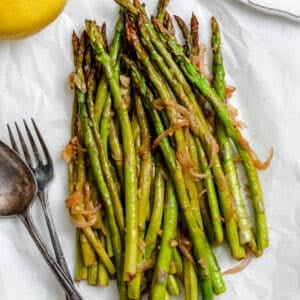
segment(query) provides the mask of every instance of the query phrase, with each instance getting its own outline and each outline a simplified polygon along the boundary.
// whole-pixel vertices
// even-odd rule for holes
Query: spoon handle
[[[75,287],[73,283],[67,276],[62,269],[55,260],[50,254],[49,250],[38,232],[36,227],[32,221],[30,207],[23,214],[19,215],[21,219],[40,252],[51,269],[58,281],[69,296],[69,300],[83,300],[82,296],[78,292]]]

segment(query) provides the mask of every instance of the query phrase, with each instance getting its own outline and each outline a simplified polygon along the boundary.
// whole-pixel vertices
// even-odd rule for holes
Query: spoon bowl
[[[37,193],[37,184],[34,176],[30,169],[16,153],[7,146],[7,145],[0,141],[0,217],[19,217],[22,221],[31,236],[37,247],[55,276],[69,297],[70,300],[81,300],[83,299],[76,289],[75,285],[68,277],[50,253],[51,253],[45,244],[32,220],[31,213],[31,207]]]
[[[32,203],[35,198],[37,191],[37,185],[34,176],[28,167],[17,155],[17,154],[2,142],[0,140],[0,211],[0,216],[2,217],[15,216],[23,213]]]

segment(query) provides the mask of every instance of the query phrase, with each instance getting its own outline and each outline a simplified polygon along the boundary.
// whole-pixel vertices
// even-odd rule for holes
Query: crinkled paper
[[[245,300],[294,300],[300,298],[300,134],[300,29],[299,25],[283,18],[265,15],[233,0],[224,1],[218,0],[203,1],[197,0],[182,1],[172,0],[169,9],[172,14],[178,14],[187,22],[193,11],[200,19],[200,41],[209,44],[210,38],[210,16],[216,16],[222,27],[223,50],[227,73],[227,83],[238,88],[231,102],[239,108],[239,117],[249,125],[243,132],[262,159],[266,158],[272,146],[275,152],[271,167],[259,173],[264,193],[270,234],[270,246],[261,258],[253,260],[247,269],[238,274],[226,276],[227,292],[216,299]],[[70,138],[70,119],[73,96],[68,86],[68,74],[73,71],[71,43],[72,30],[81,31],[86,18],[96,19],[100,23],[107,22],[109,36],[111,37],[118,10],[113,0],[92,0],[86,1],[70,0],[61,16],[47,28],[38,34],[23,40],[11,42],[0,42],[0,139],[8,143],[6,123],[21,122],[23,118],[29,120],[31,116],[36,120],[48,145],[55,164],[55,178],[50,190],[50,202],[59,235],[70,269],[74,269],[74,243],[75,231],[70,222],[64,202],[67,196],[67,172],[65,163],[61,160],[61,151]],[[16,219],[0,219],[0,300],[37,300],[64,299],[64,293],[49,270],[20,221]],[[115,283],[111,283],[110,288],[90,287],[80,282],[80,290],[87,300],[106,299],[119,299]],[[37,200],[33,208],[34,218],[44,238],[50,247],[49,238],[39,204]],[[227,269],[236,263],[228,257],[228,248],[222,247],[216,250],[222,270]],[[154,14],[156,1],[147,0],[146,4],[150,11]]]

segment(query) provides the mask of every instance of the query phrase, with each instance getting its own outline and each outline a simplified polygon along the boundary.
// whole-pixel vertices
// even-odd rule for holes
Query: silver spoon
[[[31,213],[31,207],[37,192],[37,185],[34,177],[28,166],[19,158],[17,154],[6,145],[0,141],[0,217],[14,217],[18,216],[24,224],[39,250],[59,282],[69,296],[73,300],[82,300],[82,298],[76,289],[72,281],[68,279],[64,272],[52,257],[37,230],[32,220]]]

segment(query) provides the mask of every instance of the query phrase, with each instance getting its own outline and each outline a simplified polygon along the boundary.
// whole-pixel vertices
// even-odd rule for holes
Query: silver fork
[[[47,147],[37,126],[33,118],[31,118],[32,123],[45,157],[46,161],[44,163],[34,138],[25,120],[23,120],[24,124],[35,160],[35,162],[32,161],[27,145],[17,123],[15,121],[15,125],[25,159],[35,176],[38,187],[38,194],[44,213],[52,244],[57,261],[62,268],[68,278],[73,281],[64,256],[57,232],[54,223],[48,199],[48,192],[50,184],[54,177],[54,172],[53,163]],[[20,155],[20,152],[9,124],[7,126],[11,143],[13,149]],[[67,300],[68,296],[66,296]]]

